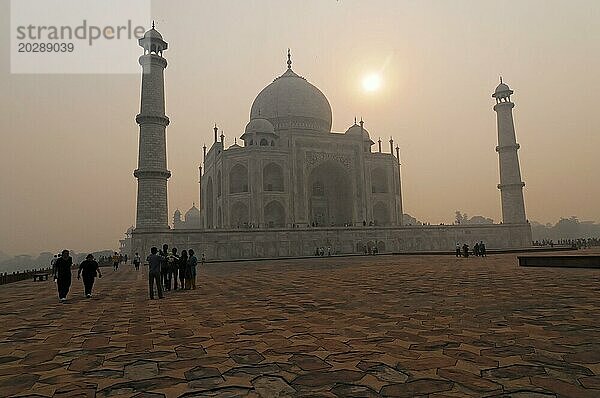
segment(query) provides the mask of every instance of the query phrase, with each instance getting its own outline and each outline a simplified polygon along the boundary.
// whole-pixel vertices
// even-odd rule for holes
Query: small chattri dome
[[[370,136],[367,130],[359,125],[355,123],[347,129],[345,133],[346,134],[353,136],[361,136],[361,135],[366,139],[370,139]]]
[[[511,91],[509,87],[509,86],[504,83],[500,83],[497,87],[496,86],[495,93],[499,93]]]
[[[190,221],[194,221],[199,219],[200,217],[200,211],[194,204],[185,214],[185,220],[186,222]]]
[[[144,38],[153,38],[163,40],[163,38],[161,34],[153,27],[144,34]]]
[[[274,134],[274,127],[271,122],[266,119],[262,118],[256,118],[251,120],[246,126],[245,133],[263,133],[270,134],[268,133]]]

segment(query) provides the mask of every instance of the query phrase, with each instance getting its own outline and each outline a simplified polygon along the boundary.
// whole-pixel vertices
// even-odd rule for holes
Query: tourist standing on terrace
[[[147,258],[148,265],[148,269],[149,293],[150,299],[154,299],[154,284],[156,284],[159,299],[163,299],[163,292],[161,278],[161,265],[163,261],[163,258],[157,254],[158,250],[156,247],[151,247],[151,254]]]
[[[138,253],[136,252],[134,257],[133,259],[133,263],[136,270],[136,271],[139,270],[139,266],[140,266],[141,259]]]
[[[169,291],[171,290],[171,273],[169,269],[168,259],[169,253],[167,244],[163,244],[163,247],[160,255],[162,260],[161,269],[161,276],[164,290]]]
[[[179,257],[177,254],[177,248],[172,248],[172,253],[167,257],[168,263],[168,267],[167,271],[169,274],[169,279],[173,279],[173,290],[177,290],[178,286],[178,278],[177,278],[179,262]]]
[[[84,290],[85,296],[89,299],[92,295],[92,291],[93,285],[97,275],[100,279],[102,277],[98,263],[94,259],[93,254],[88,254],[85,260],[80,264],[77,277],[78,281],[82,275],[83,276]]]
[[[178,267],[179,278],[180,284],[182,290],[185,289],[186,273],[187,264],[188,260],[188,254],[186,250],[183,250],[180,257],[179,262],[177,265]]]
[[[63,250],[60,257],[56,261],[53,268],[53,277],[57,285],[59,300],[62,302],[66,301],[66,297],[69,291],[71,283],[71,269],[73,262],[68,250]]]
[[[196,267],[198,262],[194,252],[191,248],[188,252],[189,253],[188,268],[186,276],[188,279],[186,282],[186,289],[196,289]]]

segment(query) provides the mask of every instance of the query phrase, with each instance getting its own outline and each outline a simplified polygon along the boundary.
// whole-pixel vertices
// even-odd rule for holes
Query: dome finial
[[[155,27],[155,22],[153,19],[152,24],[152,29],[156,28]]]
[[[291,59],[291,53],[289,48],[288,47],[287,56],[287,68],[290,69],[291,69],[292,62]]]
[[[503,84],[503,80],[501,75],[499,76],[500,80],[500,84]]]

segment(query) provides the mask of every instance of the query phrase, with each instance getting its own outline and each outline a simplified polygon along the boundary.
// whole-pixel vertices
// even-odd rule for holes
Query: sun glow
[[[380,75],[376,73],[372,73],[372,74],[367,75],[363,78],[362,83],[363,89],[368,92],[373,92],[377,91],[381,88],[382,82],[381,76]]]

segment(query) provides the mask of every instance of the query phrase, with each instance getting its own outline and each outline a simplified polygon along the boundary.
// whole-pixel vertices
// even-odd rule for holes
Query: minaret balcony
[[[169,125],[170,121],[168,117],[164,115],[163,116],[153,115],[148,115],[138,114],[136,117],[136,121],[138,125],[147,124],[157,124],[165,127]]]
[[[514,143],[516,144],[510,145],[496,146],[496,152],[502,152],[515,151],[519,149],[520,149],[520,145],[518,143]]]

